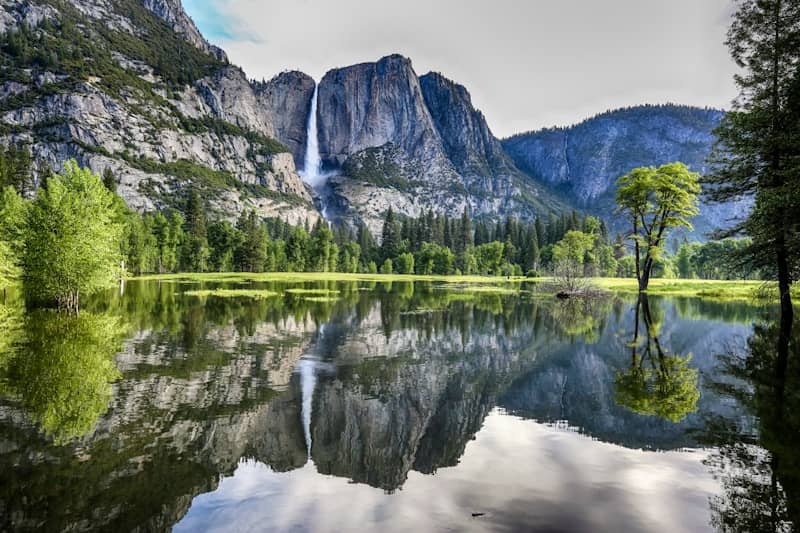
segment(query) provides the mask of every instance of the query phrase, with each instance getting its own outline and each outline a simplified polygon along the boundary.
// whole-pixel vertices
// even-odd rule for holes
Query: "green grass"
[[[210,296],[222,298],[240,298],[263,299],[277,296],[280,294],[272,291],[262,290],[240,289],[230,290],[232,289],[215,289],[213,290],[198,290],[186,291],[183,293],[189,296],[206,297]]]
[[[456,288],[464,292],[479,293],[510,294],[518,292],[518,288],[511,286],[525,281],[550,282],[551,278],[498,277],[482,276],[461,276],[382,274],[315,273],[272,273],[191,273],[142,276],[130,279],[190,282],[241,282],[246,281],[296,283],[335,281],[402,282],[432,281],[464,286]],[[752,300],[766,293],[770,299],[777,299],[774,283],[759,281],[686,280],[678,279],[653,279],[647,292],[652,295],[685,296],[713,299],[731,299]],[[592,283],[600,289],[617,293],[638,293],[637,280],[630,278],[592,278]],[[286,291],[295,294],[327,296],[336,293],[330,289],[300,289]],[[800,286],[795,286],[792,294],[800,298]]]
[[[460,276],[424,275],[385,274],[316,273],[275,272],[277,273],[184,273],[142,276],[128,278],[134,280],[191,281],[221,282],[248,281],[300,283],[307,282],[334,281],[372,281],[376,282],[415,281],[436,281],[450,283],[487,284],[494,284],[501,285],[531,280],[529,278],[519,277]]]
[[[653,295],[692,296],[713,299],[743,299],[750,300],[755,299],[765,293],[777,297],[775,290],[775,283],[760,281],[693,280],[675,279],[654,279],[650,281],[647,293]],[[595,278],[591,281],[598,287],[612,292],[625,293],[638,293],[638,285],[636,279],[620,278]],[[794,287],[793,295],[800,295],[800,287]]]

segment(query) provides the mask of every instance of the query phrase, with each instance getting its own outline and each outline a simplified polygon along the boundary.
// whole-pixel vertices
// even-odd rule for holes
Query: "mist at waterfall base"
[[[322,171],[322,164],[319,150],[317,113],[318,109],[318,84],[315,88],[312,98],[307,128],[307,135],[305,155],[303,169],[300,174],[304,182],[311,186],[317,192],[321,206],[321,211],[323,218],[328,219],[327,207],[323,190],[330,175]]]

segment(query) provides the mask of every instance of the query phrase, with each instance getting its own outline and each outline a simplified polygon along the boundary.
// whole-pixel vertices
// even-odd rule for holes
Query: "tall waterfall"
[[[304,181],[310,185],[316,190],[325,184],[325,177],[321,170],[321,159],[319,150],[317,118],[318,100],[318,85],[316,85],[313,93],[309,118],[307,128],[307,139],[303,171],[301,175]]]

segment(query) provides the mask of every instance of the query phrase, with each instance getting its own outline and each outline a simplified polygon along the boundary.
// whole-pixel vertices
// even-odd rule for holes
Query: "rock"
[[[634,107],[605,113],[568,128],[549,129],[516,135],[503,141],[503,146],[519,168],[527,173],[535,180],[555,187],[582,209],[587,209],[611,221],[615,230],[621,229],[621,222],[613,216],[615,185],[616,179],[635,167],[654,166],[675,161],[683,161],[694,171],[703,173],[708,171],[707,159],[715,140],[713,130],[724,115],[723,111],[673,105]],[[697,239],[713,229],[730,225],[730,220],[747,209],[748,201],[720,205],[701,205],[701,214],[695,221],[696,230],[692,236]]]
[[[294,157],[297,166],[301,167],[304,161],[307,139],[307,132],[308,116],[310,112],[311,101],[316,84],[311,77],[301,72],[293,71],[279,74],[266,83],[254,83],[255,94],[262,108],[269,111],[274,129],[275,137],[289,148]]]

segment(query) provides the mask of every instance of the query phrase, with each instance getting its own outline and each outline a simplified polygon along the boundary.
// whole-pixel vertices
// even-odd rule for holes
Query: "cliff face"
[[[524,180],[491,133],[481,113],[474,109],[467,90],[435,73],[418,78],[409,59],[394,54],[378,61],[330,71],[320,83],[318,112],[320,150],[325,166],[340,175],[332,180],[340,211],[352,213],[379,226],[380,215],[390,207],[413,216],[428,208],[455,216],[467,207],[474,215],[495,217],[510,214],[525,218],[564,208],[530,180]]]
[[[179,205],[188,187],[196,186],[207,200],[211,210],[231,219],[250,207],[263,216],[278,216],[298,224],[318,217],[310,192],[297,173],[290,150],[274,138],[286,132],[286,116],[268,104],[281,105],[280,96],[264,102],[240,68],[229,65],[223,53],[204,40],[177,0],[76,1],[65,4],[14,0],[3,3],[0,18],[5,33],[0,54],[6,67],[0,75],[0,122],[3,142],[27,144],[35,158],[58,170],[65,159],[74,158],[98,173],[110,168],[119,181],[118,190],[130,206],[141,211]],[[73,50],[71,58],[66,56],[64,50]]]
[[[642,166],[655,166],[674,161],[683,161],[694,171],[703,173],[708,171],[706,160],[714,143],[713,130],[724,115],[722,111],[681,106],[666,105],[662,106],[641,106],[602,114],[569,128],[545,130],[517,135],[503,141],[503,146],[519,168],[536,180],[555,187],[580,208],[587,209],[613,221],[613,208],[616,179],[634,168]],[[696,238],[713,228],[730,225],[729,220],[746,209],[747,202],[721,205],[701,205],[701,214],[696,221]]]
[[[276,138],[290,149],[299,168],[304,160],[307,141],[307,126],[313,94],[316,84],[311,77],[301,72],[292,71],[282,73],[265,83],[258,83],[254,84],[256,95],[262,107],[269,111]]]

